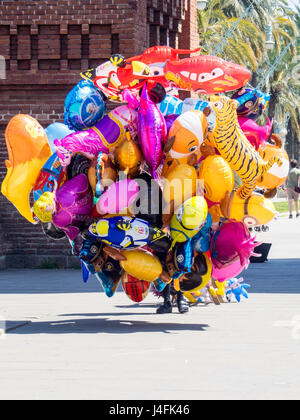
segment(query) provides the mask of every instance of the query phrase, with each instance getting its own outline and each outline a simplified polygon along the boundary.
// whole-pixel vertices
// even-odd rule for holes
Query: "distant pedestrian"
[[[297,160],[291,160],[290,164],[291,168],[286,182],[286,188],[289,206],[289,218],[292,219],[293,217],[293,201],[295,202],[296,216],[297,219],[299,216],[299,201],[300,193],[299,195],[300,190],[299,185],[300,173],[300,169],[297,168],[298,164]]]

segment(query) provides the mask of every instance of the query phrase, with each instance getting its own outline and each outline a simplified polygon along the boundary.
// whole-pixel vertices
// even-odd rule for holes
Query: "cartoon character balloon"
[[[94,126],[104,115],[106,110],[106,103],[105,98],[101,91],[95,87],[93,83],[87,80],[82,80],[70,91],[65,100],[64,111],[64,122],[70,129],[78,131]]]

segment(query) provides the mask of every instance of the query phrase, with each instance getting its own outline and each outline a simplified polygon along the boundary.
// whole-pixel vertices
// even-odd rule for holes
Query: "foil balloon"
[[[150,99],[146,86],[144,86],[141,97],[140,106],[138,113],[138,133],[140,144],[145,160],[151,171],[155,179],[157,179],[157,169],[161,163],[163,158],[163,151],[162,144],[167,136],[167,130],[165,121],[163,116],[155,104]]]
[[[235,298],[238,303],[240,303],[241,299],[241,295],[242,296],[248,300],[248,296],[247,289],[251,287],[249,284],[244,283],[243,284],[244,280],[243,278],[237,279],[238,278],[234,278],[229,280],[226,284],[226,297],[229,302],[231,301],[232,296],[233,294]]]
[[[237,221],[242,222],[248,227],[253,227],[262,225],[266,225],[272,221],[276,215],[276,210],[272,201],[266,198],[261,194],[254,192],[251,196],[244,200],[240,198],[237,192],[233,191],[231,194],[227,194],[223,201],[221,203],[221,210],[223,216],[229,219],[234,219]]]
[[[35,224],[32,213],[29,200],[31,192],[43,166],[51,156],[51,149],[45,132],[41,125],[33,118],[28,115],[19,114],[11,119],[5,131],[5,137],[9,160],[4,161],[8,172],[1,186],[1,193],[16,207],[20,214],[30,222]]]
[[[143,247],[147,245],[152,249],[164,252],[169,250],[171,243],[171,241],[167,233],[157,228],[152,226],[147,222],[141,219],[124,216],[116,216],[108,219],[102,219],[92,224],[89,228],[89,235],[94,238],[100,240],[110,246],[119,249],[131,249]]]
[[[210,108],[209,102],[201,100],[194,98],[186,98],[184,101],[178,98],[171,95],[166,95],[165,99],[157,105],[167,121],[167,127],[171,122],[173,118],[173,123],[178,116],[186,112],[196,110],[203,112],[205,108]],[[207,115],[207,121],[209,130],[213,130],[215,123],[215,115],[212,111],[208,117]]]
[[[258,91],[256,89],[248,88],[243,87],[232,95],[232,99],[238,100],[239,104],[237,110],[237,114],[242,117],[247,118],[253,117],[258,118],[258,113],[260,100],[258,95]]]
[[[169,115],[164,117],[165,119],[167,130],[167,134],[169,134],[170,130],[173,125],[175,121],[178,117],[180,115],[175,114],[171,114]]]
[[[202,111],[188,111],[177,118],[169,131],[168,138],[169,139],[164,148],[165,153],[168,153],[173,159],[183,159],[194,153],[199,153],[200,147],[206,138],[208,133],[208,125],[206,117]]]
[[[185,55],[199,52],[202,49],[198,48],[193,50],[185,49],[174,49],[168,46],[164,46],[158,45],[160,46],[153,46],[145,50],[141,55],[129,58],[129,59],[125,60],[129,62],[136,61],[140,61],[147,64],[162,63],[166,62],[168,60],[176,61],[179,60],[179,55]]]
[[[186,267],[183,262],[186,256],[185,249],[185,245],[181,244],[175,248],[174,253],[174,264],[177,271],[183,274],[174,281],[174,285],[176,290],[180,290],[183,292],[195,292],[204,288],[208,284],[211,279],[212,271],[212,264],[208,253],[201,253],[193,252],[190,267]]]
[[[239,101],[239,105],[237,109],[237,113],[239,117],[247,118],[249,119],[256,120],[260,117],[270,101],[271,95],[262,92],[256,89],[248,88],[243,87],[243,88],[236,92],[231,98]]]
[[[33,207],[33,211],[36,217],[43,223],[48,223],[52,222],[52,218],[53,204],[55,196],[56,195],[52,192],[47,192],[43,193],[38,200],[34,203]]]
[[[36,201],[46,192],[55,192],[63,183],[67,181],[67,174],[60,162],[55,152],[47,161],[40,171],[40,172],[36,181],[33,188],[33,193],[34,201]]]
[[[104,116],[106,109],[106,105],[105,98],[101,91],[95,87],[93,83],[87,80],[82,80],[70,91],[65,100],[64,111],[64,123],[72,130],[79,131],[93,126]]]
[[[250,262],[250,258],[254,253],[254,248],[258,245],[255,241],[255,237],[252,238],[250,232],[244,223],[233,220],[227,220],[221,224],[215,232],[212,239],[210,249],[212,262],[215,267],[219,269],[238,260],[239,260],[242,267],[248,266]]]
[[[141,150],[137,144],[132,138],[129,132],[126,132],[126,137],[124,141],[117,147],[114,154],[116,165],[120,171],[123,171],[129,177],[133,177],[137,175],[140,169],[144,159]]]
[[[173,246],[178,242],[184,242],[190,239],[198,233],[204,225],[206,221],[208,210],[207,204],[204,198],[200,196],[196,196],[189,199],[182,205],[177,209],[171,220],[170,231],[171,237],[173,240]]]
[[[133,302],[138,303],[142,302],[148,295],[149,292],[151,287],[151,283],[143,280],[138,279],[132,276],[124,271],[122,277],[122,285],[123,289],[126,294]]]
[[[93,195],[89,185],[87,177],[83,174],[81,174],[71,180],[66,182],[56,193],[54,201],[55,204],[54,208],[52,222],[59,228],[65,231],[70,240],[74,240],[80,232],[80,229],[92,211],[93,203]]]
[[[112,298],[116,292],[121,281],[123,270],[118,260],[117,262],[113,257],[108,256],[105,260],[102,270],[96,273],[96,277],[99,281],[102,286],[107,297]]]
[[[88,172],[91,164],[91,160],[88,158],[78,153],[78,154],[73,155],[70,163],[67,168],[62,168],[67,171],[68,180],[69,180],[81,174],[88,176]]]
[[[88,171],[88,176],[89,182],[97,199],[101,196],[105,189],[117,181],[117,171],[111,157],[108,154],[101,153],[96,157],[94,158],[90,164]]]
[[[81,74],[82,77],[93,81],[95,85],[110,101],[119,102],[126,100],[123,93],[126,89],[126,95],[127,97],[129,92],[136,96],[138,96],[140,90],[147,80],[154,80],[150,75],[150,69],[146,64],[137,60],[134,60],[130,62],[125,60],[125,58],[120,54],[114,54],[110,59],[99,66],[95,69],[88,70],[88,71]],[[130,107],[131,106],[131,99],[130,102]]]
[[[271,168],[276,162],[281,167],[282,161],[276,157],[271,158],[268,162],[265,162],[250,144],[239,126],[236,112],[237,102],[224,96],[217,96],[215,95],[210,97],[211,104],[216,114],[216,126],[213,132],[213,137],[215,146],[221,155],[228,163],[241,179],[243,183],[241,188],[239,188],[238,193],[242,199],[248,198],[254,190],[260,177]]]
[[[110,257],[105,260],[102,270],[98,271],[95,275],[103,289],[107,297],[112,298],[115,294],[121,281],[123,270],[119,262]]]
[[[61,139],[74,132],[74,130],[69,129],[67,125],[66,125],[62,123],[56,122],[51,124],[50,124],[45,130],[49,143],[52,153],[56,153],[56,149],[54,144],[54,140],[57,139]]]
[[[206,55],[202,55],[175,61],[168,61],[164,68],[165,78],[177,88],[183,90],[193,91],[202,94],[214,94],[233,91],[246,85],[251,78],[251,72],[244,67],[234,63],[226,61],[220,58]]]
[[[196,194],[197,188],[197,172],[194,167],[187,164],[183,164],[175,167],[167,176],[163,191],[164,201],[167,203],[174,201],[174,205],[175,209],[181,205],[187,200]]]
[[[213,155],[205,158],[201,163],[199,170],[199,180],[204,181],[205,197],[209,200],[213,202],[219,202],[225,198],[227,192],[232,192],[234,185],[234,178],[233,173],[229,165],[222,157],[217,155]]]
[[[121,280],[121,278],[117,279],[118,280],[113,280],[107,275],[102,271],[101,273],[101,271],[95,274],[95,275],[103,289],[105,294],[108,298],[112,298],[115,294],[117,290]],[[121,271],[123,271],[122,268]]]
[[[132,92],[128,89],[124,89],[121,94],[122,100],[127,103],[128,106],[132,109],[137,110],[139,106],[139,101],[133,92]]]
[[[267,143],[264,148],[259,149],[259,153],[263,159],[267,161],[273,158],[279,158],[283,162],[282,166],[278,166],[276,162],[273,167],[262,176],[258,183],[258,187],[261,187],[270,190],[274,189],[284,184],[288,176],[290,165],[289,157],[287,153],[284,149],[283,142],[279,135],[273,134],[271,137],[273,144]]]
[[[54,142],[57,152],[57,154],[63,166],[69,165],[72,157],[75,153],[80,153],[89,158],[92,159],[100,153],[100,152],[107,153],[114,150],[118,145],[122,143],[125,138],[126,130],[130,130],[132,134],[136,133],[136,112],[128,107],[126,106],[120,106],[111,112],[103,118],[93,127],[83,131],[76,132],[60,140],[56,139]]]
[[[273,122],[268,119],[268,123],[264,126],[260,126],[254,121],[248,118],[238,117],[238,122],[241,128],[251,145],[257,150],[261,147],[264,147],[270,135],[272,130]]]
[[[138,183],[134,180],[128,180],[126,179],[112,184],[101,196],[99,200],[96,205],[97,210],[100,215],[111,214],[117,214],[121,213],[127,209],[136,199],[139,193],[139,187]]]
[[[149,282],[153,282],[159,278],[163,280],[169,281],[170,279],[167,273],[165,273],[161,264],[158,258],[149,252],[144,250],[139,250],[127,251],[127,250],[122,252],[126,259],[125,261],[121,261],[120,264],[124,270],[132,276],[145,281]]]
[[[219,268],[213,265],[212,270],[212,278],[220,282],[224,282],[233,278],[237,276],[242,273],[243,270],[247,268],[247,266],[242,265],[240,260],[237,260],[223,267]]]

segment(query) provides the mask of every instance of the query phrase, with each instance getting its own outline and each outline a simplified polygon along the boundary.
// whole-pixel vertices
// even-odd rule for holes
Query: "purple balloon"
[[[93,194],[90,188],[86,175],[81,174],[66,182],[56,193],[55,202],[56,209],[53,218],[53,223],[58,227],[66,232],[70,240],[74,240],[79,233],[81,225],[91,213],[93,206]]]
[[[165,143],[167,135],[167,129],[165,120],[161,112],[156,105],[150,99],[146,85],[144,85],[140,101],[140,107],[138,113],[138,133],[140,145],[146,162],[150,169],[154,178],[157,179],[157,175],[156,171],[162,161],[164,155],[163,150],[162,143]]]
[[[175,120],[180,116],[176,114],[172,114],[164,117],[166,122],[167,132],[169,133],[170,130],[172,126],[175,121]]]

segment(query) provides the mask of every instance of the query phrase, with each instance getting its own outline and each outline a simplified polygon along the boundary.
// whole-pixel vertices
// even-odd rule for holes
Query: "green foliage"
[[[300,134],[300,84],[299,80],[300,70],[300,42],[299,38],[300,24],[300,7],[297,7],[296,12],[290,9],[287,0],[209,0],[207,8],[203,11],[198,11],[198,20],[200,43],[203,53],[212,54],[248,67],[253,72],[252,85],[254,86],[262,82],[263,86],[262,90],[272,95],[268,111],[269,117],[281,125],[286,125],[287,115],[290,119],[292,128],[296,133]],[[268,23],[272,25],[272,34],[274,41],[274,47],[271,51],[266,49],[265,43]],[[265,76],[275,61],[289,44],[288,49],[281,60],[268,77]],[[219,44],[223,47],[218,54],[213,54]],[[248,9],[252,1],[253,7]],[[231,31],[235,24],[235,30]]]
[[[46,260],[42,262],[41,263],[40,265],[35,268],[39,269],[59,269],[60,267],[58,263],[54,261]]]

